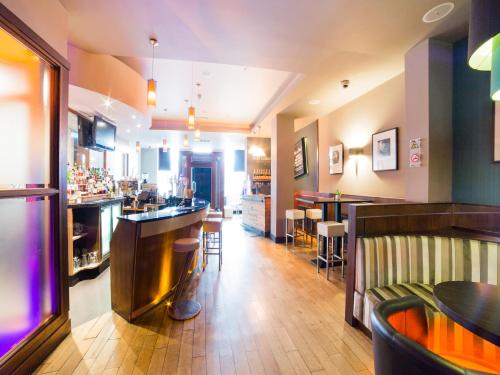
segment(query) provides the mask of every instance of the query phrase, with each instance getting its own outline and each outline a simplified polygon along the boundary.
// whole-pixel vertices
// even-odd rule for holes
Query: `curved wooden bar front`
[[[173,252],[173,244],[176,239],[187,237],[199,238],[202,222],[208,213],[209,203],[204,201],[194,200],[193,206],[185,208],[174,207],[154,212],[136,214],[119,217],[119,222],[116,228],[111,241],[111,298],[113,310],[128,321],[132,321],[162,301],[169,295],[179,279],[185,259],[185,254],[178,254]],[[199,256],[195,256],[191,269],[195,268]]]

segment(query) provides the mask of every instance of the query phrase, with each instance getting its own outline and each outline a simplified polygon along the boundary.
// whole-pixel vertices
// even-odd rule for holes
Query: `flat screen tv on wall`
[[[113,151],[115,150],[116,126],[98,116],[94,116],[94,134],[95,148]]]

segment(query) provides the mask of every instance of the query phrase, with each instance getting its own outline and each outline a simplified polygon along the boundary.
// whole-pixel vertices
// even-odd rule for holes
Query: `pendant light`
[[[195,131],[195,135],[194,140],[198,142],[201,140],[201,133],[200,129],[196,129]]]
[[[165,154],[168,150],[167,139],[163,139],[163,142],[162,149]]]
[[[194,74],[194,61],[192,64],[191,89],[191,96],[190,105],[188,109],[188,129],[190,130],[194,130],[195,128],[195,109],[193,105],[193,94]]]
[[[147,81],[147,102],[148,106],[152,108],[156,107],[156,98],[157,94],[156,91],[157,87],[157,83],[154,79],[154,63],[155,57],[154,53],[155,51],[155,47],[159,45],[158,44],[157,40],[154,38],[150,38],[149,42],[152,46],[153,51],[152,58],[152,70],[151,77],[152,78]]]
[[[189,147],[189,142],[188,135],[184,135],[183,146],[183,147],[187,147],[185,148]]]
[[[136,152],[140,152],[141,148],[140,142],[138,141],[136,141]]]
[[[491,71],[490,92],[491,98],[496,101],[500,101],[500,5],[500,1],[496,0],[472,0],[471,4],[469,26],[468,53],[468,62],[470,67],[477,70],[486,71]]]
[[[192,106],[191,105],[188,109],[188,129],[190,130],[194,130],[195,128],[195,108]]]

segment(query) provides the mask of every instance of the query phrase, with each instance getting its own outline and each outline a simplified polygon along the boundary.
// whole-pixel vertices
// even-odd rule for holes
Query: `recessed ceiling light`
[[[138,123],[136,126],[137,128],[141,128],[142,126],[142,124]]]
[[[109,108],[112,104],[111,100],[109,97],[105,99],[104,102],[104,106],[107,108]]]
[[[311,99],[309,102],[310,105],[318,105],[322,102],[318,99]]]
[[[132,131],[130,129],[126,129],[126,133],[130,133]]]
[[[136,115],[134,114],[131,115],[132,119],[136,119]]]
[[[454,8],[455,4],[452,2],[445,2],[434,7],[424,14],[422,21],[425,23],[431,23],[436,22],[444,18],[451,13]]]

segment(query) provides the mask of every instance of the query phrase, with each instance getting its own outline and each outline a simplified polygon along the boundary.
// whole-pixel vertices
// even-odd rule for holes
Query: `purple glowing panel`
[[[53,260],[54,249],[53,234],[53,226],[51,218],[51,200],[47,198],[38,200],[18,198],[16,199],[0,199],[0,300],[2,304],[0,311],[0,358],[13,348],[55,313],[55,286]]]

